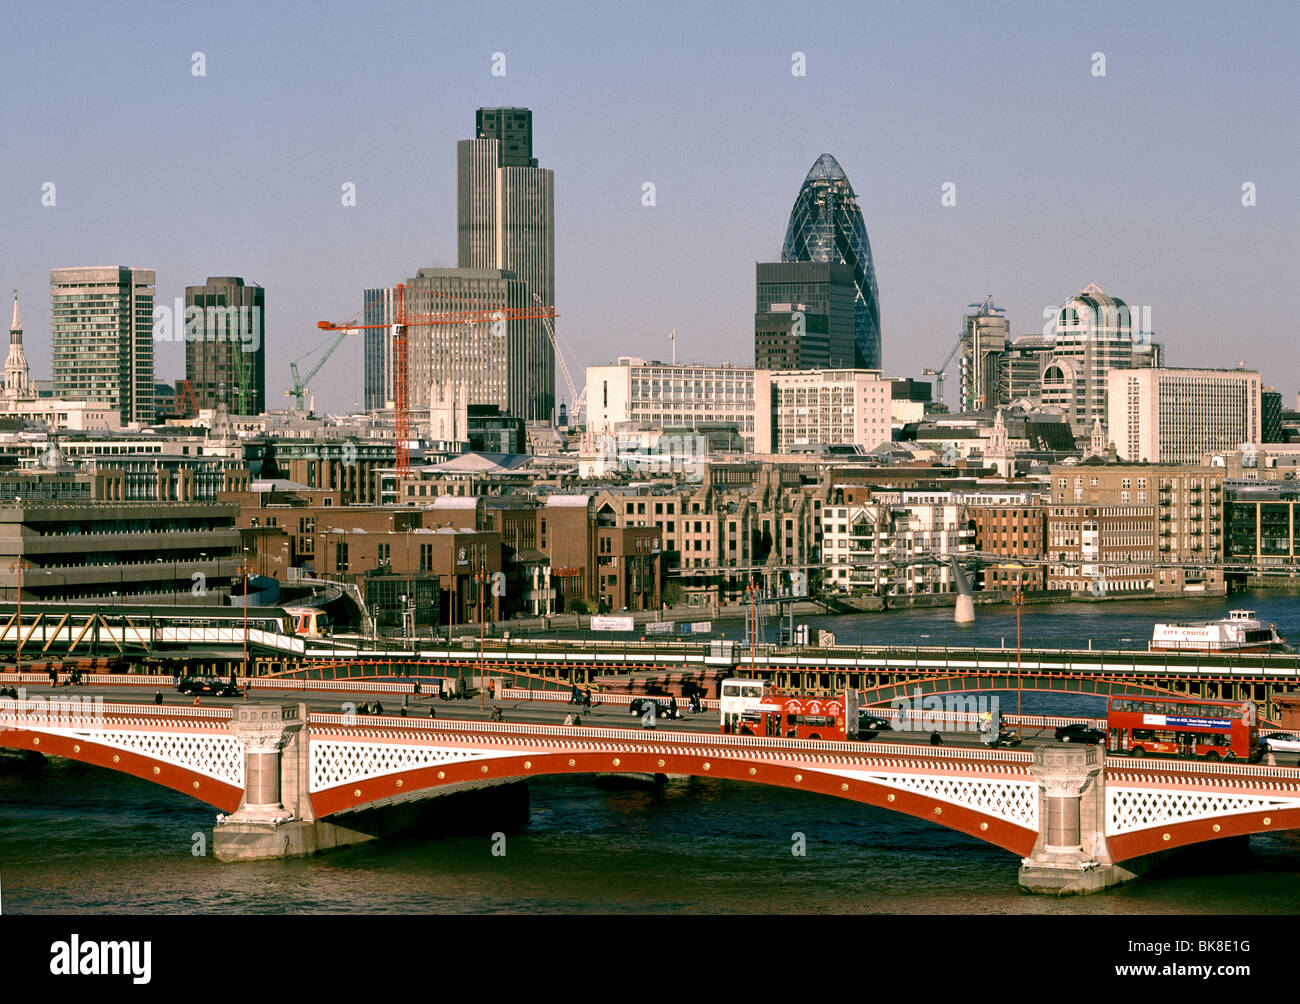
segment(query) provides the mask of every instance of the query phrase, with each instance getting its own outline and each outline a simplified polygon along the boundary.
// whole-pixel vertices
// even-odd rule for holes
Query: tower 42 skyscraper
[[[495,269],[511,273],[526,284],[528,307],[555,304],[554,178],[552,170],[539,168],[532,154],[532,111],[519,108],[481,108],[477,112],[476,139],[458,141],[458,266],[463,269]],[[523,335],[509,346],[507,369],[509,411],[524,420],[551,420],[555,406],[555,352],[540,318],[525,320]],[[471,306],[448,302],[446,310]]]
[[[864,220],[852,187],[836,159],[829,154],[822,154],[812,166],[797,196],[790,217],[781,256],[782,262],[836,262],[852,266],[856,294],[854,312],[854,368],[877,369],[881,367],[881,331],[877,284],[873,260]]]

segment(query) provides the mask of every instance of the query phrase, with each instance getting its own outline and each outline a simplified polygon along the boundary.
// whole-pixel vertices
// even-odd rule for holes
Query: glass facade
[[[822,154],[806,176],[791,213],[781,256],[782,262],[837,262],[851,266],[856,290],[854,310],[854,369],[881,369],[881,332],[876,275],[865,223],[853,189],[838,162],[830,154]]]

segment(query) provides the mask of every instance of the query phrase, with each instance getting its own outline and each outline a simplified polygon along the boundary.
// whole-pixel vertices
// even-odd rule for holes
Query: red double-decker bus
[[[1110,697],[1107,716],[1108,751],[1139,757],[1154,755],[1248,760],[1257,755],[1257,717],[1254,703],[1155,697]]]
[[[859,713],[857,691],[848,690],[828,697],[786,695],[770,691],[731,716],[723,718],[723,731],[760,736],[788,738],[849,740],[857,738]]]

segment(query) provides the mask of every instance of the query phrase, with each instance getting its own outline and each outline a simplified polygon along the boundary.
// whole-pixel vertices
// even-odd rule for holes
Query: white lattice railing
[[[899,753],[898,744],[889,744],[736,736],[720,734],[655,731],[655,741],[682,742],[714,748],[753,749],[852,753]],[[530,736],[560,738],[628,740],[631,736],[644,737],[646,731],[637,729],[600,728],[496,722],[456,721],[453,730],[464,733],[486,733],[507,736]],[[445,720],[384,716],[359,716],[327,713],[311,713],[309,723],[347,726],[359,733],[368,728],[384,727],[447,732],[451,723]],[[1012,763],[1030,763],[1034,759],[1031,753],[949,747],[919,747],[928,756],[942,759],[979,760]]]

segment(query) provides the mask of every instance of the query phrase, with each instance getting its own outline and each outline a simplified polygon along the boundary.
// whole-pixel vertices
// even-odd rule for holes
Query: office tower
[[[51,325],[54,396],[60,399],[104,403],[118,411],[122,422],[152,423],[154,416],[154,363],[153,332],[156,273],[153,269],[121,267],[59,268],[51,270]]]
[[[408,400],[412,411],[427,411],[432,403],[463,385],[466,404],[491,404],[518,418],[526,414],[537,389],[523,363],[527,357],[523,349],[530,321],[518,320],[447,324],[419,324],[418,317],[460,309],[483,311],[524,308],[528,294],[525,283],[508,271],[491,269],[449,269],[427,268],[406,282],[404,310],[413,323],[408,324]]]
[[[851,367],[854,359],[855,289],[852,269],[847,265],[831,262],[781,262],[756,264],[755,368],[780,370]]]
[[[881,369],[881,326],[875,270],[864,220],[851,184],[833,156],[824,153],[817,160],[804,180],[791,212],[781,256],[781,262],[834,262],[851,266],[856,293],[854,312],[854,356],[851,369]]]
[[[1012,340],[998,359],[999,376],[998,380],[999,396],[998,404],[1007,405],[1026,400],[1034,404],[1041,400],[1041,377],[1045,361],[1050,357],[1053,347],[1052,338],[1042,335],[1023,335]]]
[[[1052,355],[1043,372],[1041,389],[1042,405],[1060,407],[1077,436],[1088,436],[1095,418],[1107,421],[1107,378],[1112,369],[1131,369],[1135,363],[1134,315],[1128,303],[1105,294],[1096,284],[1090,284],[1061,306],[1057,314]],[[1159,360],[1160,354],[1153,345],[1151,351],[1139,353],[1139,361]]]
[[[31,383],[29,369],[22,343],[23,331],[19,313],[18,294],[15,290],[10,335],[10,346],[5,364],[3,389],[5,398],[12,401],[34,399],[37,393]]]
[[[554,191],[553,171],[539,168],[532,154],[532,116],[527,108],[484,108],[477,111],[476,139],[457,142],[458,264],[462,269],[505,270],[523,282],[526,292],[521,308],[555,304]],[[552,420],[555,404],[555,350],[542,319],[524,320],[520,336],[509,345],[510,413],[526,420]],[[448,303],[444,309],[478,305]]]
[[[1007,348],[1010,337],[1009,323],[1001,308],[993,307],[991,295],[973,312],[964,316],[961,343],[960,372],[960,412],[983,411],[1002,403],[1003,393],[1001,384],[1002,370],[999,360]]]
[[[265,384],[264,289],[256,284],[247,286],[240,277],[209,277],[204,285],[186,287],[185,300],[186,377],[200,409],[214,409],[222,405],[231,414],[258,415],[266,410]]]
[[[1261,442],[1268,443],[1286,442],[1282,424],[1283,411],[1281,394],[1272,387],[1264,387],[1261,392]]]
[[[393,406],[396,397],[394,388],[393,331],[391,325],[395,322],[394,288],[365,288],[363,295],[363,323],[364,353],[363,396],[365,410],[382,409]],[[368,327],[371,325],[387,325],[388,327]]]
[[[1207,453],[1242,449],[1244,444],[1259,444],[1262,440],[1261,377],[1257,371],[1198,369],[1148,369],[1112,370],[1108,375],[1108,409],[1107,432],[1121,460],[1161,463],[1202,463]]]

